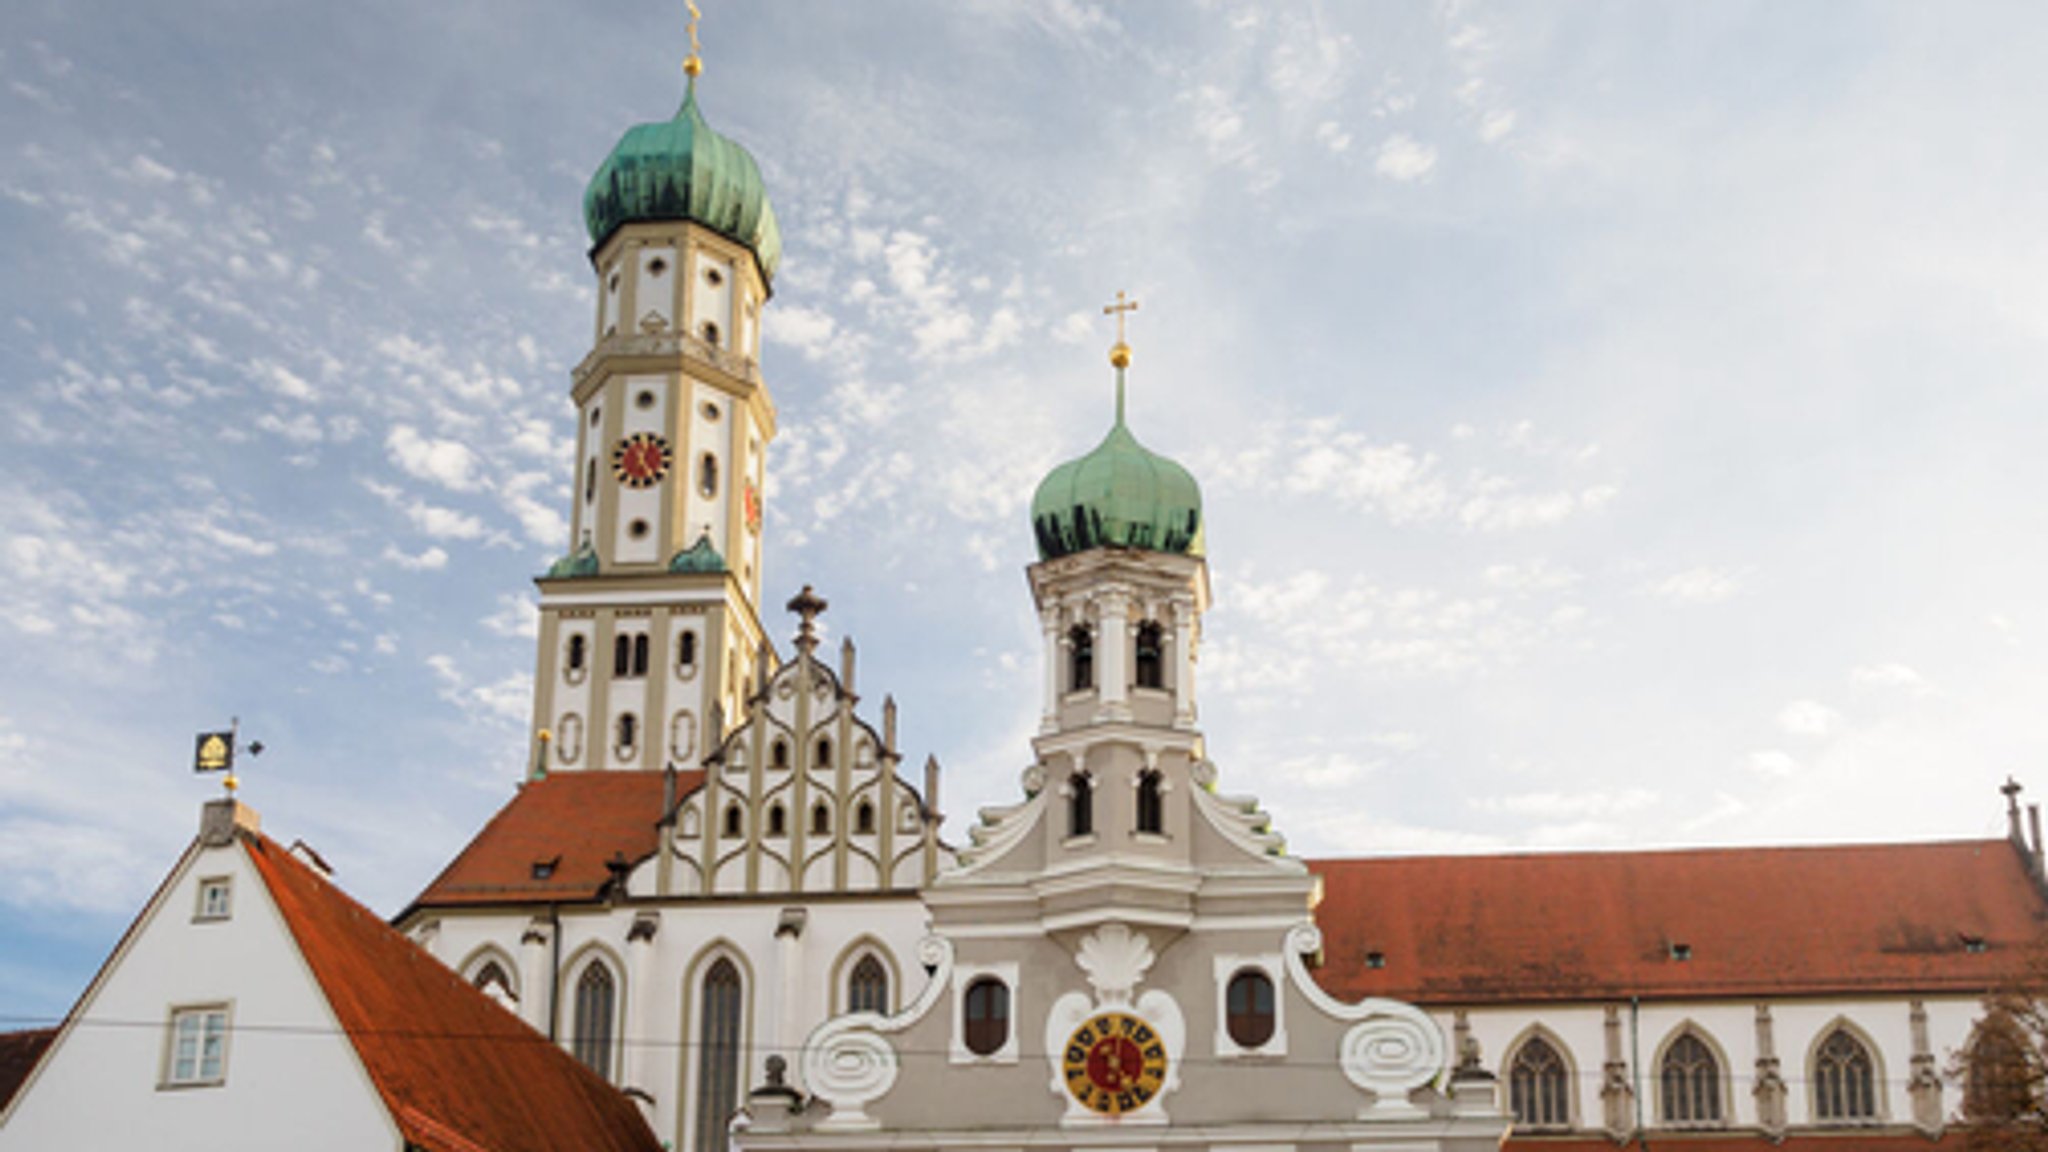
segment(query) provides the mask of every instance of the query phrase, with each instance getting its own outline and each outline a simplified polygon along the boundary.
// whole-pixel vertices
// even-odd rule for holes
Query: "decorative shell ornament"
[[[1156,959],[1148,939],[1121,923],[1113,922],[1104,925],[1081,941],[1075,956],[1076,964],[1086,972],[1101,1004],[1130,1004],[1134,990]]]

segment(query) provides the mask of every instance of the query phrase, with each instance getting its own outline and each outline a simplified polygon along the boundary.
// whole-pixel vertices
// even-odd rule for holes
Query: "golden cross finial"
[[[1131,356],[1131,351],[1125,340],[1126,314],[1139,309],[1139,301],[1128,299],[1125,291],[1118,290],[1116,302],[1103,307],[1104,315],[1115,315],[1117,323],[1117,340],[1110,353],[1111,364],[1120,369],[1128,366]]]
[[[690,51],[684,63],[684,72],[693,79],[702,72],[702,62],[699,53],[699,44],[697,26],[701,16],[701,12],[694,0],[686,0],[686,6],[689,16],[687,23],[687,29],[690,45]]]

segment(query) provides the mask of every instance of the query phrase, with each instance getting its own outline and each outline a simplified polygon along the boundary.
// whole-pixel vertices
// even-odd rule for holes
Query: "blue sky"
[[[1997,833],[2000,780],[2045,762],[2048,364],[2046,17],[2035,6],[1152,3],[709,3],[703,109],[761,160],[788,242],[764,360],[783,423],[771,456],[766,581],[772,606],[809,581],[832,600],[828,628],[858,639],[867,696],[896,694],[913,763],[939,755],[953,827],[1015,791],[1037,705],[1026,505],[1040,475],[1098,440],[1111,409],[1101,304],[1122,288],[1136,296],[1133,427],[1203,481],[1215,593],[1201,666],[1202,716],[1226,789],[1260,794],[1302,854],[1939,838]],[[274,835],[318,846],[354,894],[395,912],[506,798],[519,775],[531,664],[531,577],[566,546],[571,366],[589,347],[592,293],[578,213],[583,182],[627,125],[671,114],[680,94],[681,4],[18,0],[0,11],[0,665],[0,1026],[61,1013],[183,844],[216,784],[188,774],[191,733],[235,716],[268,746],[244,789]]]

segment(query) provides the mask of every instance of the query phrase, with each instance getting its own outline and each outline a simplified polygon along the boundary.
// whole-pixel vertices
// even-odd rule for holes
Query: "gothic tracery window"
[[[1662,1116],[1666,1123],[1677,1125],[1701,1125],[1718,1124],[1722,1118],[1721,1072],[1716,1057],[1697,1035],[1686,1033],[1673,1042],[1665,1054],[1660,1072],[1660,1100]]]
[[[883,1013],[888,1012],[888,976],[885,968],[877,957],[870,953],[862,956],[853,968],[848,980],[847,1005],[849,1012],[868,1011]]]
[[[1874,1063],[1867,1048],[1845,1028],[1837,1027],[1825,1040],[1816,1054],[1812,1080],[1817,1118],[1823,1121],[1850,1121],[1876,1118]]]
[[[738,1093],[742,996],[739,972],[730,959],[721,957],[713,964],[703,980],[700,1001],[699,1065],[695,1152],[726,1152],[729,1120],[739,1104]]]
[[[1541,1036],[1528,1039],[1518,1051],[1509,1072],[1510,1102],[1516,1126],[1534,1128],[1567,1127],[1570,1123],[1568,1071],[1562,1056],[1554,1046]]]
[[[602,962],[593,962],[587,965],[577,983],[574,1002],[574,1030],[571,1043],[572,1055],[603,1078],[610,1081],[616,997],[615,983],[610,971]]]

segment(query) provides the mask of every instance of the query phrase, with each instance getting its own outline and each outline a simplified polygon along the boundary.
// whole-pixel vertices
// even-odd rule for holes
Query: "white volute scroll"
[[[831,1105],[831,1113],[816,1126],[821,1130],[875,1131],[881,1124],[864,1110],[891,1090],[900,1070],[900,1059],[886,1035],[900,1032],[927,1014],[950,986],[954,952],[950,941],[929,935],[918,942],[918,962],[931,973],[917,999],[893,1017],[873,1012],[857,1012],[828,1019],[808,1036],[803,1051],[803,1079],[811,1092]]]
[[[1303,957],[1321,952],[1323,935],[1312,922],[1300,923],[1287,932],[1284,951],[1290,980],[1314,1007],[1332,1018],[1357,1022],[1340,1038],[1338,1056],[1344,1077],[1368,1095],[1368,1101],[1359,1110],[1359,1119],[1394,1119],[1426,1114],[1409,1100],[1410,1093],[1440,1078],[1447,1066],[1447,1044],[1439,1026],[1428,1015],[1409,1003],[1372,997],[1355,1004],[1342,1003],[1323,990],[1308,971]]]

